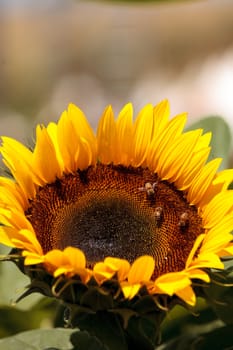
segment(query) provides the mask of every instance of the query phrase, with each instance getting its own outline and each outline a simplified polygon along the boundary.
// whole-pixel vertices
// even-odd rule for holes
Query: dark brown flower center
[[[99,164],[95,167],[90,167],[85,171],[79,171],[75,174],[64,175],[61,179],[40,189],[36,197],[32,202],[26,214],[33,226],[44,253],[56,248],[63,249],[68,246],[74,246],[84,250],[89,266],[109,256],[124,258],[132,262],[138,257],[145,254],[152,255],[156,261],[155,275],[183,269],[196,237],[203,231],[201,219],[198,215],[195,207],[188,204],[182,191],[176,190],[174,186],[165,181],[160,181],[157,176],[148,169],[106,165]]]

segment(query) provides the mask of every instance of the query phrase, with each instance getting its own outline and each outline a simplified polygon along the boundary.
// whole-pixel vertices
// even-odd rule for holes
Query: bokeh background
[[[14,137],[29,145],[37,123],[47,123],[52,120],[57,120],[69,102],[75,103],[85,112],[94,128],[106,105],[112,104],[116,115],[129,100],[134,104],[135,115],[146,102],[155,104],[166,97],[170,100],[172,115],[185,111],[189,112],[189,125],[205,116],[222,116],[228,123],[233,133],[233,0],[171,1],[130,1],[26,0],[0,0],[0,134]],[[53,315],[57,305],[39,297],[31,297],[13,307],[14,301],[21,295],[28,281],[11,263],[2,263],[0,267],[1,278],[0,299],[0,337],[31,328],[48,327],[58,324]]]
[[[114,1],[42,0],[38,1],[26,0],[0,0],[0,133],[16,137],[25,142],[37,123],[47,123],[58,118],[69,102],[73,102],[83,109],[94,127],[105,106],[111,103],[117,115],[124,104],[131,100],[137,113],[144,104],[150,102],[154,104],[165,98],[170,99],[172,114],[189,111],[189,122],[208,115],[220,115],[233,125],[233,0],[171,1],[150,2],[144,1]]]

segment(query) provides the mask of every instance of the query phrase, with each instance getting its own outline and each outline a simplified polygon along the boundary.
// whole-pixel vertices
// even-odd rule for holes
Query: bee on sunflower
[[[28,292],[36,291],[62,300],[70,310],[70,323],[84,330],[88,323],[82,321],[105,313],[117,319],[117,325],[127,333],[127,342],[136,343],[130,327],[141,315],[154,325],[153,347],[157,339],[159,326],[167,310],[177,303],[193,307],[196,302],[195,286],[210,283],[212,269],[224,270],[222,258],[233,255],[232,233],[233,223],[233,191],[227,189],[233,178],[233,169],[218,171],[221,161],[220,157],[207,162],[210,151],[211,133],[203,133],[202,129],[185,132],[186,114],[180,114],[169,120],[169,102],[165,100],[155,106],[148,104],[142,109],[134,121],[132,104],[127,104],[115,119],[111,106],[106,108],[100,119],[96,135],[81,110],[71,103],[56,123],[49,123],[47,127],[37,125],[35,148],[31,150],[12,138],[2,136],[1,154],[3,161],[12,174],[12,178],[0,177],[0,243],[13,248],[7,258],[15,261],[24,273],[32,279]]]

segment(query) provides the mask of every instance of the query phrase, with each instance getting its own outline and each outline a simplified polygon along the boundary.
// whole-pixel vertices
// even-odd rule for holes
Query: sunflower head
[[[15,253],[9,256],[21,263],[24,272],[31,276],[31,291],[36,289],[47,295],[63,299],[67,304],[76,306],[79,314],[85,308],[94,312],[128,310],[135,316],[143,303],[149,303],[148,312],[158,313],[172,305],[175,299],[182,301],[187,305],[194,305],[196,300],[195,285],[210,283],[210,269],[224,269],[222,257],[233,254],[231,231],[233,227],[233,192],[227,188],[233,177],[233,170],[217,171],[222,159],[217,159],[207,162],[210,150],[210,133],[203,134],[201,129],[183,132],[187,114],[181,114],[169,120],[169,105],[167,101],[163,101],[156,106],[146,105],[133,121],[133,109],[131,104],[126,105],[115,120],[111,106],[107,107],[100,120],[95,134],[81,110],[70,104],[57,123],[51,123],[46,127],[37,125],[35,148],[31,150],[10,137],[2,137],[1,153],[5,164],[12,174],[12,178],[1,177],[0,212],[1,227],[0,242],[13,248]],[[129,317],[124,318],[124,327]]]

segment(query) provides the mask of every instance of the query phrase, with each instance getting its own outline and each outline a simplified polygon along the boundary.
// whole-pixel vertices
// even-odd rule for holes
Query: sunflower
[[[208,162],[211,134],[198,130],[183,132],[187,114],[180,114],[169,120],[169,103],[165,100],[154,107],[149,104],[142,109],[134,121],[132,104],[126,104],[115,120],[111,105],[106,108],[99,122],[96,135],[93,131],[82,111],[71,103],[56,123],[49,123],[47,127],[37,125],[35,147],[31,150],[12,138],[2,137],[1,153],[3,161],[10,171],[13,178],[0,177],[0,219],[1,223],[0,242],[14,249],[22,258],[25,269],[39,267],[55,281],[62,277],[68,280],[77,280],[86,288],[94,282],[105,291],[112,281],[119,286],[121,298],[128,300],[135,298],[142,289],[149,295],[159,295],[176,296],[187,304],[195,305],[196,295],[193,287],[196,281],[210,283],[209,269],[225,269],[221,257],[233,254],[232,240],[233,216],[233,191],[227,189],[233,178],[233,169],[217,172],[222,159],[218,158]]]

